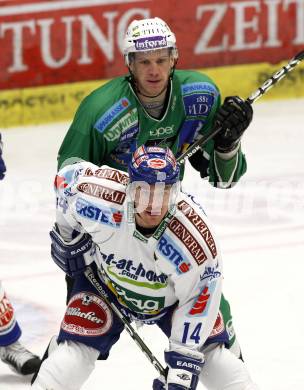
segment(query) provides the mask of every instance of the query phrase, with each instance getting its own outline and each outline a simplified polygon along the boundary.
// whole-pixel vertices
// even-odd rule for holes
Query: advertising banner
[[[81,81],[112,78],[126,71],[122,56],[122,41],[127,26],[132,19],[158,16],[164,19],[175,33],[180,54],[179,68],[205,68],[263,62],[277,63],[282,60],[290,58],[304,46],[304,0],[188,0],[83,0],[60,0],[46,1],[12,0],[0,2],[0,89],[8,89],[57,84]]]
[[[195,69],[207,73],[219,86],[223,95],[236,94],[246,97],[283,64],[304,48],[304,0],[98,0],[0,0],[0,113],[1,127],[70,120],[81,100],[91,91],[113,77],[127,73],[122,54],[123,39],[127,26],[132,20],[158,16],[166,21],[176,35],[179,54],[178,69]],[[285,78],[266,98],[280,98],[304,96],[304,67],[300,67]]]

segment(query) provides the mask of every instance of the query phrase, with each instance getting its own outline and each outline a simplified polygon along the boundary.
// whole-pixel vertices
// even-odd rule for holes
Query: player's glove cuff
[[[153,385],[153,390],[195,390],[197,386],[200,373],[204,363],[204,355],[198,351],[194,351],[184,347],[180,347],[175,350],[165,351],[165,360],[167,364],[167,375],[166,380],[162,376],[154,380]]]

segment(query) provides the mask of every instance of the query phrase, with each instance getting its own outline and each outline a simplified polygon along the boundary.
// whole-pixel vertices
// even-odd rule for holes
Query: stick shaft
[[[287,73],[294,69],[304,58],[304,51],[301,51],[294,57],[289,61],[289,63],[281,68],[276,72],[268,79],[255,91],[246,99],[248,103],[252,104],[263,95],[278,82],[285,77]],[[182,165],[188,157],[189,158],[200,149],[221,130],[220,124],[216,123],[211,132],[207,135],[199,139],[189,146],[189,148],[177,158],[177,162]]]
[[[165,376],[165,370],[164,368],[145,343],[133,327],[130,322],[129,318],[123,314],[120,310],[109,298],[106,292],[103,287],[96,278],[92,268],[88,266],[84,272],[85,275],[88,280],[95,288],[99,293],[108,305],[112,308],[115,313],[123,323],[125,326],[125,328],[131,337],[136,343],[149,360],[161,375]]]

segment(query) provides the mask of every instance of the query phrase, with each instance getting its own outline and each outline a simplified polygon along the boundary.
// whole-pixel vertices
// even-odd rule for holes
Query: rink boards
[[[66,84],[52,85],[21,89],[5,90],[1,92],[0,99],[0,108],[1,126],[4,128],[15,126],[19,126],[54,122],[70,120],[73,116],[81,100],[94,89],[104,84],[107,80],[98,80]],[[276,65],[272,65],[265,63],[239,65],[204,69],[198,70],[209,75],[220,88],[222,96],[237,95],[246,98],[277,70],[282,66],[286,64],[286,60]],[[275,86],[270,92],[263,96],[263,100],[270,99],[280,99],[304,97],[304,65],[300,65]]]

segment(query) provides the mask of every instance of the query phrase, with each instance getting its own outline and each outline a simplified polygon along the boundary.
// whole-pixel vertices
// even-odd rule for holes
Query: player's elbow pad
[[[51,242],[51,256],[55,263],[66,273],[70,276],[75,276],[82,273],[85,269],[92,261],[91,255],[94,250],[93,242],[90,235],[86,233],[85,234],[81,233],[73,240],[67,243],[63,239],[58,232],[55,227],[50,231]]]

